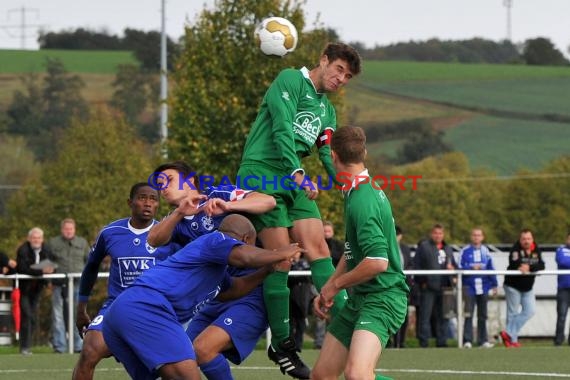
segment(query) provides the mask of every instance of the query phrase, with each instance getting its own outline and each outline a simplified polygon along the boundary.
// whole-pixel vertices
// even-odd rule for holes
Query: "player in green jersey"
[[[346,234],[345,252],[334,273],[322,288],[319,295],[314,299],[315,313],[320,317],[325,317],[335,301],[334,297],[341,291],[350,288],[348,301],[332,321],[327,333],[319,356],[312,372],[312,379],[337,379],[343,372],[346,379],[375,379],[374,368],[383,348],[388,342],[390,336],[398,330],[406,316],[408,288],[401,266],[398,243],[396,238],[395,225],[390,203],[379,184],[374,184],[364,164],[366,138],[362,129],[357,127],[342,127],[334,133],[331,144],[333,164],[341,178],[344,201],[344,215]],[[376,379],[386,379],[378,374]]]
[[[306,251],[305,256],[310,263],[313,283],[319,290],[334,271],[328,247],[325,241],[320,213],[314,200],[318,195],[318,187],[308,179],[301,165],[301,158],[310,155],[315,145],[318,149],[320,158],[330,178],[336,177],[330,155],[330,139],[336,127],[335,109],[327,98],[327,93],[336,92],[360,71],[360,57],[352,47],[341,43],[331,43],[326,46],[317,66],[311,69],[285,69],[275,79],[266,92],[256,119],[248,136],[238,174],[238,184],[245,188],[272,195],[276,200],[277,206],[271,211],[262,215],[253,215],[252,219],[263,247],[267,249],[275,249],[289,245],[290,238],[301,244]],[[311,371],[300,359],[296,353],[294,340],[289,336],[289,292],[287,280],[290,264],[281,265],[264,283],[264,295],[272,337],[268,353],[271,360],[280,365],[281,371],[295,378],[308,379]],[[335,305],[340,308],[347,293],[338,294]]]

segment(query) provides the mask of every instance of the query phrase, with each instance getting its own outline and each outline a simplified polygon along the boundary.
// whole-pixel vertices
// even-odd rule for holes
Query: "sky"
[[[345,42],[359,41],[369,47],[413,40],[426,40],[430,38],[449,39],[467,39],[478,37],[499,41],[508,37],[506,0],[305,0],[306,24],[311,26],[317,18],[327,27],[334,28]],[[51,31],[81,27],[100,30],[105,29],[114,34],[121,34],[126,27],[145,30],[160,30],[162,0],[0,0],[0,49],[19,49],[23,46],[27,49],[38,49],[36,40],[38,27]],[[530,38],[543,37],[549,38],[562,53],[569,57],[570,33],[569,23],[570,9],[570,0],[510,0],[512,4],[511,11],[511,37],[515,44]],[[169,36],[176,39],[183,34],[185,20],[193,21],[196,15],[204,6],[212,7],[215,0],[166,0],[166,29]],[[22,19],[25,15],[25,39],[22,39]]]

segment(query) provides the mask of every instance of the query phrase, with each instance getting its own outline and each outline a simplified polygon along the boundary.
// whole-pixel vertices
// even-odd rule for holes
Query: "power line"
[[[8,19],[10,18],[10,14],[17,12],[20,14],[20,24],[0,26],[7,33],[9,37],[16,38],[20,38],[20,48],[25,51],[26,45],[26,39],[33,36],[26,34],[27,29],[33,28],[36,29],[43,26],[39,24],[28,24],[27,19],[27,13],[36,13],[36,19],[39,18],[39,10],[32,8],[27,8],[22,6],[21,8],[17,8],[11,9],[7,11]],[[14,29],[19,29],[19,34],[15,35],[10,31]]]

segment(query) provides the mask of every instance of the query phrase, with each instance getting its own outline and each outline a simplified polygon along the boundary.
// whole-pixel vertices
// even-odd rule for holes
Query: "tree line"
[[[517,44],[507,40],[497,41],[480,38],[476,38],[461,40],[442,40],[435,38],[424,41],[410,41],[368,48],[361,42],[355,41],[350,43],[357,48],[364,59],[375,60],[403,60],[428,62],[443,62],[544,65],[569,65],[570,63],[548,38],[542,37],[536,37]],[[74,30],[64,30],[57,32],[41,32],[38,38],[40,49],[99,50],[129,50],[134,52],[144,68],[157,70],[160,66],[159,56],[160,34],[157,30],[146,32],[129,28],[125,29],[122,37],[108,32],[78,28]],[[169,70],[172,70],[172,63],[181,50],[183,41],[176,42],[167,37],[167,49],[169,56]],[[332,40],[339,40],[338,35],[335,30],[330,28],[325,30]]]
[[[450,40],[430,39],[426,41],[417,41],[401,42],[384,46],[378,46],[368,49],[360,43],[356,43],[365,59],[376,60],[405,60],[403,61],[478,63],[548,65],[562,66],[569,65],[570,63],[548,38],[538,37],[525,40],[519,44],[514,44],[510,41],[504,40],[498,42],[481,38],[475,38],[463,40]]]

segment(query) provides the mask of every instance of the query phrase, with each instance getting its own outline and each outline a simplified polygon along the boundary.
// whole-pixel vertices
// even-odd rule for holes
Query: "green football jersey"
[[[380,185],[371,186],[371,177],[368,182],[364,181],[353,185],[353,187],[344,194],[344,214],[346,234],[345,257],[348,271],[353,269],[367,257],[374,259],[383,259],[389,262],[387,270],[366,282],[355,286],[353,290],[357,293],[379,292],[389,288],[399,287],[405,291],[409,291],[402,269],[398,243],[396,237],[394,220],[390,203],[384,192],[380,189]],[[367,169],[358,176],[369,177]]]
[[[335,172],[330,154],[330,139],[336,127],[336,115],[335,110],[325,94],[317,92],[309,76],[309,71],[305,68],[299,69],[286,69],[280,72],[268,89],[264,97],[256,119],[247,138],[242,158],[241,165],[266,165],[276,169],[276,174],[289,175],[302,168],[300,159],[311,154],[314,146],[318,146],[320,158],[329,176],[334,178]]]

